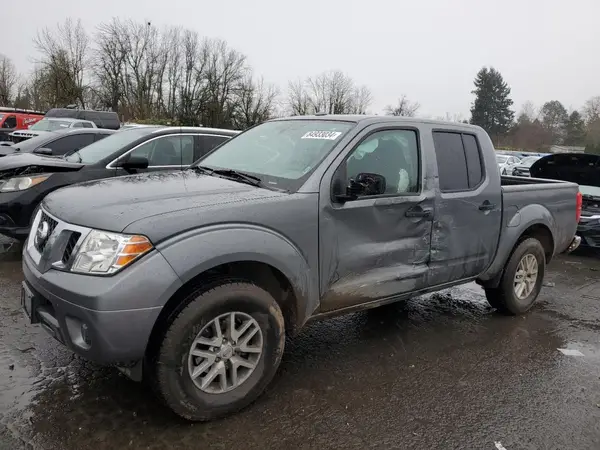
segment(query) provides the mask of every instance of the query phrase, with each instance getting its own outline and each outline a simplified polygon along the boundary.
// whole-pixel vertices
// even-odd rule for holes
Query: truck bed
[[[503,223],[502,234],[509,233],[511,227],[517,226],[530,218],[545,216],[548,223],[552,225],[551,229],[554,247],[554,253],[559,253],[569,246],[576,229],[576,198],[579,191],[577,184],[561,181],[545,179],[505,176],[501,176],[501,180],[503,208]],[[504,237],[501,235],[501,244]]]

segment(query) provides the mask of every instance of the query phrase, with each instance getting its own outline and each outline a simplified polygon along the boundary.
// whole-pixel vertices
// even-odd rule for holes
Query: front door
[[[148,159],[148,169],[136,170],[138,173],[157,171],[172,170],[181,170],[194,162],[194,149],[195,145],[194,141],[195,137],[191,134],[169,134],[154,138],[139,145],[131,151],[127,157],[142,157]],[[118,169],[117,175],[124,175],[129,174],[123,169]]]
[[[423,163],[419,153],[419,135],[416,129],[386,128],[366,128],[357,138],[341,161],[326,174],[321,185],[319,222],[321,313],[348,308],[361,304],[398,296],[425,287],[427,280],[433,210],[434,195],[423,188]],[[360,173],[374,173],[385,176],[386,182],[385,193],[378,195],[363,195],[354,200],[339,201],[331,195]]]
[[[430,278],[429,282],[431,286],[462,280],[476,276],[483,272],[491,262],[494,256],[500,234],[502,215],[501,193],[499,175],[494,167],[486,176],[485,166],[480,144],[475,134],[438,130],[433,132],[433,137],[439,177],[439,191],[436,197],[436,213],[433,229],[431,245]],[[490,167],[496,162],[488,160]]]

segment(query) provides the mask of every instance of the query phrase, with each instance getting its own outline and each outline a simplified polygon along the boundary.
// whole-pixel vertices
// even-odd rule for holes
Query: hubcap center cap
[[[234,350],[233,346],[229,343],[224,343],[220,348],[219,354],[221,358],[226,360],[232,357],[234,352]]]

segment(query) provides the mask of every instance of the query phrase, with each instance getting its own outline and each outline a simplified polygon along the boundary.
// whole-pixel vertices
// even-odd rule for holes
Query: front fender
[[[318,306],[318,288],[316,267],[312,271],[303,253],[286,237],[270,229],[248,224],[221,224],[189,231],[160,243],[157,248],[174,270],[184,284],[200,274],[223,264],[235,262],[258,262],[267,264],[277,269],[289,280],[297,300],[298,323],[303,323]]]
[[[555,226],[555,221],[551,213],[544,206],[537,204],[530,204],[516,211],[513,216],[506,219],[502,229],[495,257],[488,269],[477,278],[482,281],[489,281],[499,276],[502,272],[515,246],[525,231],[533,226],[540,225],[547,228],[552,236],[553,243],[556,243],[554,234]],[[552,252],[554,255],[555,247]]]

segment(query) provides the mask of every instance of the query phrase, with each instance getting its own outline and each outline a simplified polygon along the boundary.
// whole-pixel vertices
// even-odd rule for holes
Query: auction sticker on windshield
[[[315,139],[330,140],[334,140],[338,138],[342,133],[343,132],[327,131],[310,131],[301,137],[301,139]]]

